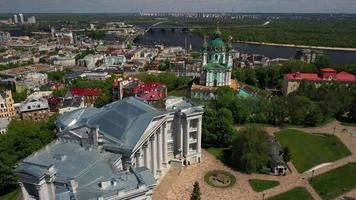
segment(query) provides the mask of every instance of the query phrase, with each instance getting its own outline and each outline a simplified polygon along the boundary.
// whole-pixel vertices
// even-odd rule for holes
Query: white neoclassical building
[[[192,104],[182,98],[176,97],[168,97],[165,102],[165,109],[157,109],[134,97],[130,97],[110,104],[102,108],[85,108],[66,113],[57,119],[58,139],[32,155],[20,162],[14,173],[19,177],[24,199],[44,199],[48,200],[67,199],[111,199],[151,199],[153,189],[158,179],[163,176],[171,165],[179,166],[195,164],[201,161],[201,132],[203,108]]]

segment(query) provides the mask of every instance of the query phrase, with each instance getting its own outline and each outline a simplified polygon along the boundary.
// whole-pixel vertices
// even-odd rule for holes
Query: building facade
[[[10,90],[6,90],[4,91],[0,91],[0,118],[11,118],[16,116],[16,112],[14,106],[14,101],[12,97],[12,94]]]
[[[48,75],[44,73],[32,72],[27,74],[26,74],[24,78],[24,79],[26,82],[30,82],[31,84],[36,86],[40,86],[44,85],[48,83]]]
[[[113,98],[121,100],[125,97],[136,96],[141,98],[148,102],[151,102],[158,101],[167,97],[167,88],[165,84],[158,82],[145,83],[136,78],[132,77],[128,77],[123,80],[118,80],[113,83]]]
[[[282,91],[284,95],[287,95],[292,92],[296,91],[299,87],[302,81],[306,81],[314,83],[315,87],[319,87],[323,84],[340,83],[348,85],[351,84],[355,84],[356,82],[356,76],[347,72],[341,72],[337,73],[335,69],[329,68],[322,68],[321,70],[320,68],[320,73],[298,73],[300,72],[284,74],[284,77],[282,85],[283,86]]]
[[[231,85],[231,74],[233,63],[233,57],[234,51],[229,43],[227,47],[221,37],[221,32],[217,29],[213,35],[213,39],[209,41],[209,43],[204,42],[203,48],[203,52],[202,69],[200,77],[200,85],[210,86],[214,87],[227,86]]]
[[[49,107],[48,102],[47,100],[43,98],[38,98],[40,99],[28,99],[24,102],[22,102],[19,108],[19,113],[22,120],[25,120],[38,121],[47,119],[50,115],[50,111]]]
[[[65,96],[65,99],[77,97],[83,97],[84,99],[84,106],[87,107],[93,107],[95,104],[96,100],[102,93],[101,89],[99,88],[78,88],[72,87],[67,92]]]
[[[218,28],[213,34],[213,39],[208,42],[204,42],[202,49],[203,56],[202,61],[199,84],[193,84],[191,88],[191,97],[201,99],[207,100],[215,98],[215,93],[218,87],[227,86],[231,87],[235,90],[237,90],[237,82],[231,79],[231,76],[233,64],[233,57],[235,52],[230,43],[227,46],[221,37],[221,33]]]
[[[193,105],[182,98],[166,98],[164,110],[159,110],[134,97],[130,97],[107,105],[102,108],[86,108],[67,113],[57,119],[58,139],[44,148],[20,162],[14,173],[18,176],[24,199],[44,199],[48,200],[61,199],[106,199],[131,199],[140,200],[152,198],[152,192],[157,180],[165,175],[171,165],[178,166],[190,165],[201,162],[201,134],[203,107]]]
[[[324,52],[320,50],[303,49],[296,52],[295,59],[300,60],[304,62],[311,63],[316,63],[317,59],[321,57],[322,56],[324,56]]]

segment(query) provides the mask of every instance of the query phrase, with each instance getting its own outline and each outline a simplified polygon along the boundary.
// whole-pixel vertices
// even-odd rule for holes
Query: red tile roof
[[[336,72],[336,70],[332,68],[321,68],[320,71],[325,72]]]
[[[77,88],[73,87],[69,89],[71,90],[70,91],[72,95],[77,96],[100,96],[102,92],[101,89],[97,88],[87,88],[89,89],[83,88]]]
[[[334,69],[330,68],[325,68],[321,69],[321,71],[322,74],[320,75],[316,73],[302,73],[296,72],[298,73],[292,73],[284,74],[284,78],[288,79],[289,80],[301,80],[320,81],[327,81],[330,79],[326,78],[329,76],[324,76],[323,72],[324,73],[326,73],[326,75],[331,74],[329,75],[334,75],[332,80],[337,81],[355,82],[356,80],[356,76],[347,72],[342,71],[344,72],[336,73],[336,71]]]

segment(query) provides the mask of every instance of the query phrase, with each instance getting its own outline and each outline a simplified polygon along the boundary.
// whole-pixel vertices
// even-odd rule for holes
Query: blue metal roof
[[[141,137],[151,121],[156,116],[163,114],[164,112],[157,109],[138,99],[133,97],[129,97],[122,100],[114,102],[105,106],[100,109],[92,108],[86,108],[67,113],[57,119],[56,125],[60,127],[66,127],[63,129],[72,129],[81,126],[86,126],[94,128],[99,128],[100,133],[113,139],[118,143],[122,145],[123,148],[132,150]]]
[[[56,196],[60,199],[64,199],[69,196],[68,192],[70,191],[69,185],[71,180],[75,180],[78,184],[75,195],[77,199],[83,200],[94,199],[103,196],[115,195],[119,191],[128,191],[137,189],[139,185],[144,184],[148,187],[152,187],[155,183],[155,179],[148,168],[141,168],[137,170],[123,171],[118,171],[113,169],[112,162],[119,159],[122,155],[112,153],[105,151],[101,152],[96,149],[86,149],[75,143],[58,140],[48,145],[36,153],[23,160],[15,170],[14,173],[18,175],[22,181],[36,182],[48,173],[52,165],[56,171],[55,182],[67,183],[67,186],[56,186]],[[107,187],[99,187],[102,181],[115,181],[115,184],[111,184]]]

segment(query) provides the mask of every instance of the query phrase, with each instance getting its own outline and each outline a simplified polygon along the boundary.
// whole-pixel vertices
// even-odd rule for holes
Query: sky
[[[15,13],[19,12],[28,13],[64,13],[71,12],[88,13],[92,12],[99,13],[139,12],[250,12],[279,13],[356,13],[356,0],[0,0],[0,13]]]

